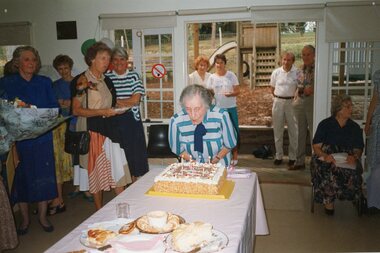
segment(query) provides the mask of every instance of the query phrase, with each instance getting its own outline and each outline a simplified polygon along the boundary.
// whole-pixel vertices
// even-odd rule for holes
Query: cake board
[[[215,195],[195,194],[174,193],[162,192],[157,192],[155,191],[153,185],[144,195],[153,196],[174,197],[185,198],[209,199],[216,200],[224,200],[229,199],[233,191],[235,184],[235,182],[230,180],[226,180],[221,189],[220,193]]]

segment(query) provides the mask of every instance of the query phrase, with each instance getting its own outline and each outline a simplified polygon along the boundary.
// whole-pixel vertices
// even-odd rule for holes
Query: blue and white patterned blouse
[[[172,152],[179,155],[185,151],[191,155],[193,159],[202,162],[208,162],[210,158],[212,160],[223,147],[230,149],[234,148],[237,144],[237,136],[228,113],[225,109],[221,109],[215,106],[208,109],[202,123],[205,127],[207,132],[203,137],[203,153],[194,150],[194,132],[197,125],[193,124],[188,114],[184,109],[180,112],[176,114],[171,118],[169,126],[169,142]],[[228,166],[230,163],[231,157],[231,153],[228,153],[220,162]]]

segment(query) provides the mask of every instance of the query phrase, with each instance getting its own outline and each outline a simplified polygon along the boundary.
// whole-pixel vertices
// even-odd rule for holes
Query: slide
[[[212,68],[214,63],[214,59],[217,54],[223,54],[227,52],[232,49],[237,47],[237,42],[235,41],[230,41],[225,43],[215,50],[211,56],[209,57],[210,69]]]

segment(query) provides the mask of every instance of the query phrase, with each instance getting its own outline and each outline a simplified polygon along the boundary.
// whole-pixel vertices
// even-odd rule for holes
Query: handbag
[[[66,153],[83,155],[88,153],[89,149],[90,139],[90,135],[88,131],[73,131],[69,130],[69,123],[68,123],[65,134],[65,142],[64,149]],[[88,98],[86,95],[86,107],[88,107]]]
[[[83,155],[88,153],[89,149],[90,139],[90,135],[88,131],[78,131],[78,132],[67,130],[65,134],[65,145],[64,149],[66,153]]]

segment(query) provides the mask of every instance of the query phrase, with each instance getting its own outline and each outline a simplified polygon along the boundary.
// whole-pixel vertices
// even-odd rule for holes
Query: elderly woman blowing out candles
[[[212,105],[212,96],[209,90],[200,85],[190,85],[183,90],[180,97],[180,102],[183,109],[173,116],[170,121],[169,130],[169,143],[173,152],[188,161],[193,158],[199,162],[204,162],[221,163],[228,167],[231,160],[231,154],[230,150],[236,146],[237,142],[237,136],[227,111]]]

